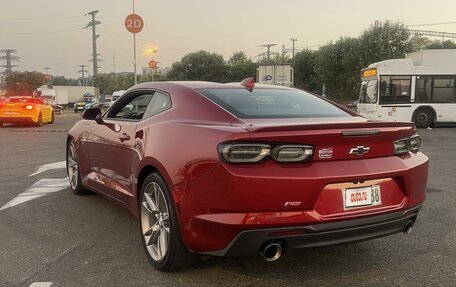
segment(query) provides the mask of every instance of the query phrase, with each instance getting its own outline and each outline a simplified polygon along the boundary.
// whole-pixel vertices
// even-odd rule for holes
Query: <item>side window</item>
[[[150,103],[144,113],[143,119],[148,118],[159,113],[168,109],[171,107],[171,102],[169,96],[165,94],[159,92],[155,92],[153,97]]]
[[[432,92],[432,77],[421,76],[417,76],[416,79],[416,83],[415,102],[419,103],[430,102],[431,102]]]
[[[118,104],[108,113],[106,117],[114,119],[139,120],[145,117],[144,115],[153,97],[152,92],[147,94],[140,94],[128,96],[122,99],[122,102],[118,102]]]
[[[411,85],[411,76],[382,76],[380,84],[380,104],[397,103],[410,103]]]
[[[432,101],[434,102],[441,103],[456,102],[455,79],[453,78],[441,76],[442,77],[434,77],[432,96]]]

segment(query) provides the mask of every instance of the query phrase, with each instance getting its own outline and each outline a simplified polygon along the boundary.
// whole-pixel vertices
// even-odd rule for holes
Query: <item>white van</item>
[[[112,95],[112,103],[114,102],[127,91],[125,90],[121,90],[117,91],[114,91]]]

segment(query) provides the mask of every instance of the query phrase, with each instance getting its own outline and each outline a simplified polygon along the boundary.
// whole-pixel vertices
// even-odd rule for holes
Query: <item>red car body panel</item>
[[[428,169],[428,159],[421,153],[408,153],[402,156],[394,155],[393,142],[398,139],[411,136],[417,132],[413,124],[375,122],[356,116],[341,118],[295,119],[239,119],[200,94],[197,90],[207,88],[243,88],[236,84],[190,83],[166,83],[140,84],[128,92],[154,90],[169,94],[173,106],[168,110],[150,118],[135,122],[105,119],[106,125],[99,125],[95,121],[81,120],[68,134],[75,141],[84,185],[127,207],[138,217],[138,199],[143,173],[158,171],[167,183],[176,207],[183,243],[192,251],[209,254],[228,248],[241,232],[271,228],[291,228],[290,233],[294,227],[346,221],[384,215],[419,207],[425,199]],[[311,144],[315,147],[312,161],[301,163],[278,163],[269,159],[253,164],[231,164],[221,161],[217,148],[219,144],[228,141]],[[370,185],[379,185],[383,192],[381,205],[347,210],[343,209],[342,194],[343,189]],[[371,152],[360,156],[349,154],[350,149],[359,145],[371,146]],[[324,149],[331,149],[331,157],[319,156]],[[361,136],[355,134],[366,131],[375,133]],[[129,140],[119,140],[127,135]],[[279,90],[288,88],[272,87]]]

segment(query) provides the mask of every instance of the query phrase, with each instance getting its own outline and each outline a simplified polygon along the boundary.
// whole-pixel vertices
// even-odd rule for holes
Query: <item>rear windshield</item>
[[[245,89],[206,89],[200,91],[203,95],[230,112],[240,118],[308,118],[331,117],[349,117],[349,114],[326,101],[318,97],[302,91],[296,90],[260,89],[256,89],[251,92]]]

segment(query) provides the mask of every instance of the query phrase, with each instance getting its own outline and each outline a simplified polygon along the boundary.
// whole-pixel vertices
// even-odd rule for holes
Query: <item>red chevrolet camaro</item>
[[[428,158],[419,151],[421,142],[412,123],[371,121],[324,99],[297,89],[273,86],[256,85],[249,79],[237,84],[223,84],[203,82],[176,82],[144,83],[131,88],[102,115],[100,108],[90,108],[83,113],[82,118],[67,135],[67,169],[72,190],[78,195],[94,191],[128,208],[140,221],[142,241],[149,261],[158,270],[173,270],[194,264],[199,255],[226,256],[247,256],[260,254],[269,261],[277,260],[283,253],[294,249],[365,240],[401,232],[409,233],[424,201],[428,172]]]

